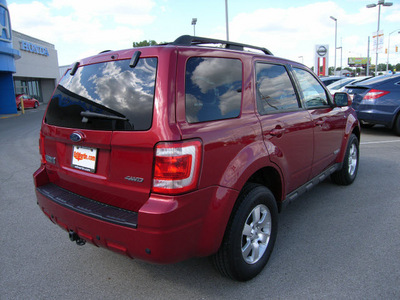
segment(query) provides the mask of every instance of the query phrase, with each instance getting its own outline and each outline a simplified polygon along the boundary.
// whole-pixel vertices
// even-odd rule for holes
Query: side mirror
[[[348,93],[342,92],[338,92],[334,94],[334,102],[337,107],[351,106],[352,102],[352,98],[351,97]]]

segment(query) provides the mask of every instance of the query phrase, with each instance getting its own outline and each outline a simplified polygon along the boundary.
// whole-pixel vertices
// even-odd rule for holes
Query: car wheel
[[[17,108],[17,110],[21,110],[22,106],[21,108],[21,104],[19,104]]]
[[[38,107],[38,103],[36,101],[34,104],[34,108],[36,109]]]
[[[348,185],[352,183],[355,179],[358,171],[359,155],[359,145],[357,137],[353,134],[351,134],[347,147],[346,152],[344,159],[342,168],[331,175],[332,180],[337,184],[342,185]]]
[[[396,134],[400,136],[400,113],[399,113],[396,119],[394,126],[394,130]]]
[[[257,184],[246,184],[241,193],[236,204],[227,227],[221,247],[213,257],[214,265],[223,275],[239,281],[245,281],[251,279],[260,273],[268,261],[274,246],[277,234],[278,212],[276,201],[274,196],[270,190],[264,186]]]

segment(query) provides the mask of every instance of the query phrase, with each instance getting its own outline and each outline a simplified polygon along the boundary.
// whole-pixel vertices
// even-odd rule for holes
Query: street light
[[[389,34],[388,42],[387,57],[387,66],[386,71],[388,72],[389,59],[390,47],[390,35],[396,32],[398,32],[399,35],[400,33],[400,29],[398,29],[390,33]]]
[[[197,18],[192,18],[192,22],[191,25],[193,25],[194,34],[192,35],[196,36],[195,31],[195,27],[197,22]]]
[[[335,53],[334,68],[334,74],[335,76],[336,66],[336,58],[337,42],[337,19],[332,16],[330,16],[331,19],[335,21]]]
[[[228,0],[225,0],[225,7],[226,23],[226,38],[228,42],[229,40],[229,32],[228,17]]]
[[[376,59],[375,72],[375,76],[377,75],[378,59],[378,54],[379,38],[380,20],[380,16],[381,6],[391,6],[394,4],[391,2],[385,2],[385,0],[378,0],[378,2],[377,4],[373,3],[374,4],[369,4],[365,7],[369,8],[373,8],[377,6],[379,7],[378,14],[378,21],[376,46]]]
[[[340,67],[341,70],[340,71],[340,77],[343,73],[342,66],[342,52],[343,48],[342,47],[338,47],[336,48],[341,50]]]

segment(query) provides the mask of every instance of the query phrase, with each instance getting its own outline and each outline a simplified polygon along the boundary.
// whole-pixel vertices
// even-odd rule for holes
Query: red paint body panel
[[[320,109],[303,109],[262,115],[258,113],[256,99],[255,63],[259,61],[274,64],[284,65],[290,74],[291,66],[304,67],[299,64],[271,56],[216,48],[165,45],[103,53],[80,61],[79,68],[109,62],[129,61],[137,51],[141,52],[140,58],[156,58],[157,62],[151,128],[144,130],[106,130],[84,129],[88,121],[80,128],[71,128],[47,124],[45,116],[42,124],[40,145],[42,157],[42,165],[34,174],[35,187],[43,187],[50,183],[79,197],[85,197],[96,205],[116,208],[137,215],[137,223],[135,228],[120,225],[74,210],[55,202],[37,190],[36,194],[38,203],[44,214],[66,231],[74,231],[81,238],[97,246],[106,248],[128,256],[158,263],[173,263],[195,256],[206,256],[215,253],[220,247],[232,210],[243,187],[249,181],[261,183],[264,175],[276,176],[271,182],[279,186],[270,187],[279,205],[292,192],[332,165],[343,161],[349,135],[359,126],[352,108],[331,106]],[[235,95],[240,94],[240,113],[234,117],[209,121],[189,122],[186,115],[186,65],[192,57],[234,59],[242,64],[241,89],[234,90]],[[182,193],[167,195],[153,193],[155,155],[157,144],[167,142],[176,145],[183,141],[197,141],[201,155],[195,178],[197,182]],[[97,149],[96,168],[94,173],[75,168],[72,164],[73,150],[75,146]],[[71,137],[72,133],[80,136],[82,140],[74,141]],[[291,73],[293,88],[298,89]]]
[[[97,246],[107,248],[125,255],[157,263],[173,263],[194,256],[207,256],[218,250],[232,207],[239,192],[215,186],[179,196],[167,196],[152,194],[138,212],[138,227],[134,229],[102,221],[76,212],[53,202],[39,192],[36,192],[38,203],[44,213],[56,224],[68,231],[72,230],[87,241]],[[46,169],[43,165],[34,175],[35,186],[41,186],[49,183]],[[150,254],[146,252],[146,248],[150,250]]]

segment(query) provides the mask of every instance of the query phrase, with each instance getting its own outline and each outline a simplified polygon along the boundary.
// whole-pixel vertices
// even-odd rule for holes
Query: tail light
[[[42,164],[46,163],[45,153],[44,140],[44,136],[40,131],[39,144],[39,152],[41,156],[41,162]]]
[[[381,97],[385,95],[390,93],[391,92],[381,90],[371,89],[363,98],[363,100],[367,100],[376,99]]]
[[[173,143],[160,143],[156,145],[155,152],[153,183],[152,191],[156,193],[171,194],[177,194],[187,192],[196,188],[199,179],[201,160],[201,152],[202,146],[201,142],[197,140],[189,141]]]

